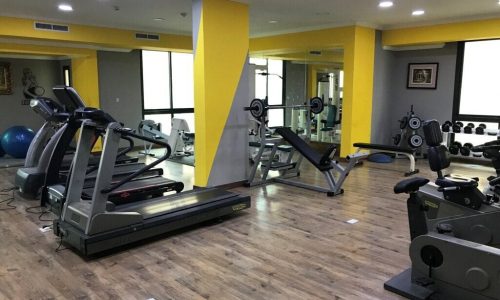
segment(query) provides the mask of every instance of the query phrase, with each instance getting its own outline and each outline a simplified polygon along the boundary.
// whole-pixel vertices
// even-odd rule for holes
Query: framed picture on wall
[[[438,69],[439,63],[409,63],[408,68],[408,75],[407,88],[420,89],[436,89],[437,85],[437,81]]]
[[[0,62],[0,96],[1,94],[5,95],[12,94],[12,84],[11,80],[10,63]]]

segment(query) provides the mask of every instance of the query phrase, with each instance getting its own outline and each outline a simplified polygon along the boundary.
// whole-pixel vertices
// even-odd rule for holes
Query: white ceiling
[[[394,4],[392,8],[382,9],[378,7],[378,0],[242,0],[238,2],[248,3],[250,8],[250,26],[251,36],[260,36],[322,28],[357,24],[380,28],[392,28],[464,20],[500,17],[500,6],[497,0],[393,0]],[[92,25],[164,33],[191,34],[191,1],[187,0],[25,0],[0,0],[0,15],[22,17],[48,21]],[[59,12],[56,6],[61,3],[69,3],[75,8],[73,12]],[[424,9],[427,14],[417,17],[411,17],[412,9]],[[166,21],[155,21],[154,18],[164,18]],[[184,18],[180,13],[188,13]],[[269,23],[272,19],[278,23]]]

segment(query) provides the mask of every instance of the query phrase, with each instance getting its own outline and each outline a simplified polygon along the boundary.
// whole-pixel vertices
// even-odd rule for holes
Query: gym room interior
[[[500,299],[500,87],[497,72],[500,68],[500,0],[367,0],[363,1],[279,0],[90,0],[0,1],[0,299],[440,299],[483,300]]]

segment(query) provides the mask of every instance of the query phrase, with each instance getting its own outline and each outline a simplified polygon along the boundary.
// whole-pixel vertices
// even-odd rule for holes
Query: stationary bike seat
[[[394,188],[394,192],[397,194],[402,193],[410,193],[418,191],[418,189],[428,183],[429,181],[428,179],[420,177],[414,177],[412,178],[406,179],[401,181],[396,184]]]

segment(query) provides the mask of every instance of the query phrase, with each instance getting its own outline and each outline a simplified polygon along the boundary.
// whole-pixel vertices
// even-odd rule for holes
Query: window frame
[[[465,44],[468,41],[462,41],[457,43],[457,55],[455,73],[455,80],[453,101],[452,116],[452,122],[459,121],[484,122],[499,123],[499,129],[500,127],[500,116],[490,115],[476,115],[460,114],[460,106],[462,85],[463,71],[464,64]],[[495,40],[493,39],[485,39],[483,40],[475,40],[469,42]]]
[[[145,109],[144,94],[144,86],[143,63],[143,53],[142,55],[143,50],[141,50],[140,61],[140,67],[141,89],[141,101],[142,119],[146,115],[165,114],[169,114],[173,120],[175,114],[190,113],[194,113],[194,108],[173,108],[173,95],[172,74],[172,52],[168,50],[169,68],[169,77],[170,92],[169,90],[170,95],[169,99],[170,103],[170,108],[160,109]],[[192,130],[194,131],[194,127]]]

